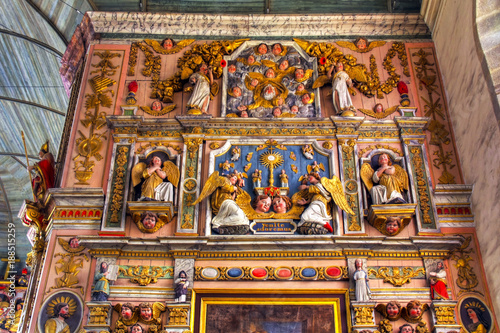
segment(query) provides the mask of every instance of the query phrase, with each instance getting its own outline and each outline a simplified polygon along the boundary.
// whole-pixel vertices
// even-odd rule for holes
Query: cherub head
[[[265,73],[265,76],[268,78],[275,78],[275,72],[273,68],[268,68]]]
[[[208,73],[208,65],[206,63],[202,63],[199,68],[199,72],[205,75],[209,74]]]
[[[128,320],[132,318],[133,310],[134,306],[130,303],[126,303],[122,305],[121,310],[121,315],[124,319]]]
[[[281,109],[279,107],[275,107],[273,110],[273,116],[276,117],[280,117],[282,113]]]
[[[143,223],[144,228],[148,229],[152,229],[155,227],[158,220],[158,215],[152,212],[146,212],[142,214],[141,219],[142,225]]]
[[[362,37],[358,37],[355,41],[355,43],[356,47],[360,50],[365,50],[367,48],[368,44],[368,42],[366,38]]]
[[[251,65],[254,63],[255,63],[255,56],[251,54],[251,55],[248,56],[247,61],[248,64]]]
[[[154,111],[160,111],[162,108],[162,104],[161,102],[157,100],[152,103],[151,108]]]
[[[388,318],[394,318],[398,317],[399,314],[401,309],[401,305],[396,301],[392,301],[388,303],[386,307],[386,311],[388,316]]]
[[[237,98],[240,97],[241,97],[242,93],[241,88],[237,86],[236,86],[232,88],[232,92],[233,96]]]
[[[166,38],[162,43],[163,48],[169,50],[170,50],[175,46],[175,42],[170,38]]]
[[[374,112],[377,113],[382,113],[383,111],[383,107],[381,103],[377,103],[374,108]]]
[[[344,64],[343,63],[339,61],[339,62],[336,63],[335,67],[337,72],[339,71],[343,71],[344,67]]]
[[[421,317],[422,311],[422,305],[420,301],[416,300],[412,301],[410,301],[407,305],[407,312],[410,318],[416,319]]]
[[[134,324],[134,325],[130,327],[130,333],[143,333],[144,331],[143,327],[139,324],[138,323]]]
[[[273,203],[273,209],[275,213],[281,214],[285,213],[292,207],[292,203],[290,199],[286,196],[281,196],[279,195],[274,198]]]
[[[265,43],[261,43],[258,47],[258,49],[257,50],[260,55],[263,55],[267,53],[268,51],[267,45]]]
[[[399,333],[414,333],[414,329],[411,325],[407,323],[408,324],[405,324],[399,327]]]
[[[312,101],[311,97],[309,93],[305,93],[304,95],[303,93],[301,100],[304,105],[312,103]]]
[[[299,80],[303,78],[305,73],[304,71],[305,70],[301,68],[297,68],[294,73],[294,76],[296,80]]]
[[[268,212],[271,206],[271,198],[267,195],[258,195],[252,202],[252,206],[255,210],[256,212],[260,213],[264,213]]]
[[[282,60],[279,66],[279,69],[283,71],[287,70],[289,67],[289,61],[285,59],[286,60]]]
[[[150,304],[148,303],[142,303],[139,305],[140,311],[140,315],[143,320],[148,321],[152,319],[152,309]]]
[[[386,223],[386,230],[389,234],[390,235],[396,234],[401,226],[401,222],[400,218],[396,217],[388,217]]]
[[[296,105],[293,105],[291,108],[291,113],[295,113],[294,114],[298,113],[299,109],[300,108]]]
[[[231,75],[232,74],[236,72],[236,65],[232,64],[228,66],[228,71]]]
[[[272,46],[272,51],[273,55],[277,56],[281,54],[283,50],[282,45],[279,43],[277,43]]]
[[[73,237],[69,239],[68,243],[71,248],[78,248],[79,246],[79,241],[77,237]]]

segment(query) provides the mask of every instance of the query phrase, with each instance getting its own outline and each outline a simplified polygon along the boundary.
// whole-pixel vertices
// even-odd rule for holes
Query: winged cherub
[[[320,178],[318,173],[312,172],[307,175],[307,178],[310,185],[304,187],[308,190],[307,198],[301,199],[297,202],[301,205],[305,205],[309,204],[308,208],[302,214],[298,227],[299,227],[307,223],[312,224],[319,224],[329,231],[333,233],[333,230],[329,222],[333,218],[329,213],[328,204],[333,200],[337,206],[349,214],[354,215],[354,213],[347,202],[340,179],[334,175],[332,179],[324,177]]]
[[[393,164],[388,154],[383,153],[379,155],[378,160],[379,167],[375,172],[370,164],[365,162],[361,168],[361,177],[365,185],[371,193],[372,203],[376,205],[383,204],[406,203],[402,195],[404,190],[409,190],[409,184],[408,175],[402,167],[396,164]],[[379,184],[374,186],[374,183]]]
[[[174,197],[173,188],[178,186],[180,172],[176,165],[170,161],[162,162],[162,159],[158,156],[154,156],[151,160],[148,166],[143,162],[138,163],[132,170],[132,181],[134,187],[142,183],[141,188],[141,195],[139,201],[164,201],[173,202]]]

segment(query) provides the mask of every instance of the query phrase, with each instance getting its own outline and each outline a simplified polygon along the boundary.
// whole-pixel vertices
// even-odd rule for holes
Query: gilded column
[[[360,117],[332,117],[337,129],[338,149],[339,156],[340,178],[343,182],[346,198],[355,215],[347,215],[344,211],[344,234],[357,234],[365,232],[363,221],[363,216],[360,205],[361,200],[360,187],[360,181],[358,169],[357,152],[357,141],[359,134],[357,130],[364,119]]]

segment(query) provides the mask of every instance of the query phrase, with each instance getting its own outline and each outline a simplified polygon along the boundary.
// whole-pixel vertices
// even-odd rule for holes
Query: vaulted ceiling
[[[241,1],[205,0],[185,0],[181,1],[163,0],[8,0],[0,3],[0,115],[0,244],[7,244],[7,226],[11,221],[16,224],[17,257],[23,262],[31,247],[26,236],[27,229],[22,225],[17,215],[24,199],[32,197],[29,177],[26,168],[25,150],[21,136],[21,130],[25,133],[27,154],[31,164],[38,161],[38,151],[43,143],[49,139],[51,151],[56,157],[58,150],[68,104],[68,98],[58,72],[61,58],[74,31],[86,11],[132,11],[237,14],[321,14],[344,13],[419,13],[421,4],[421,0],[245,0]],[[0,258],[7,258],[7,247],[3,245],[0,249]],[[0,275],[5,271],[5,262],[0,262]]]

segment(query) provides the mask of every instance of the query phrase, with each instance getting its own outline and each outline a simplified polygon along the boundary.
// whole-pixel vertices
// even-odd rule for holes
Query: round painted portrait
[[[69,330],[72,333],[76,332],[81,324],[83,317],[83,303],[78,295],[70,291],[62,291],[53,294],[44,301],[38,316],[38,332],[55,332],[57,333]]]
[[[459,309],[460,319],[463,326],[469,333],[490,333],[493,327],[492,316],[490,311],[484,302],[480,299],[473,296],[469,296],[462,299],[459,304]]]

